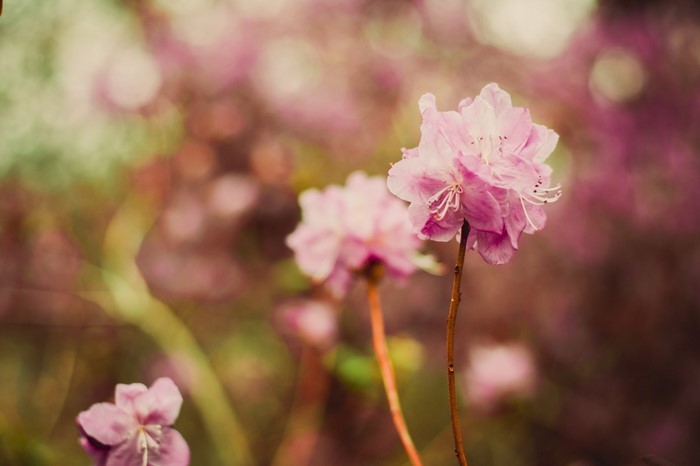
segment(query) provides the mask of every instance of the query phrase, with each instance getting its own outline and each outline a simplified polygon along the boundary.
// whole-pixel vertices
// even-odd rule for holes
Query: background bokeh
[[[115,383],[174,378],[186,396],[177,427],[192,447],[192,465],[233,465],[239,430],[247,438],[254,465],[401,465],[406,461],[389,416],[371,350],[368,311],[361,282],[343,302],[336,302],[300,274],[283,240],[300,219],[296,198],[300,190],[341,182],[356,168],[381,176],[419,136],[418,96],[432,91],[445,111],[493,80],[562,137],[550,161],[565,195],[548,209],[548,226],[523,240],[514,260],[506,266],[487,266],[473,253],[467,255],[457,351],[467,455],[474,466],[640,466],[649,454],[680,466],[700,465],[700,9],[695,1],[559,0],[51,0],[6,0],[0,23],[0,465],[88,465],[89,459],[78,446],[75,416],[95,402],[110,400]],[[403,285],[383,283],[381,290],[405,415],[427,465],[454,464],[442,353],[451,279],[420,273]],[[471,384],[494,366],[526,378],[485,394]],[[453,263],[457,243],[425,245],[445,264]],[[517,358],[478,359],[500,344],[519,349]]]

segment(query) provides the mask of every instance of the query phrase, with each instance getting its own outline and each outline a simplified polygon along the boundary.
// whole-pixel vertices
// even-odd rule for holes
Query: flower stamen
[[[561,197],[562,193],[560,183],[553,187],[545,188],[541,188],[542,180],[540,179],[535,185],[534,189],[530,191],[525,190],[519,193],[519,196],[523,211],[527,221],[534,230],[538,231],[540,230],[534,223],[530,217],[526,208],[525,201],[532,205],[539,206],[555,202]]]
[[[477,156],[484,164],[489,165],[490,163],[490,157],[492,157],[496,151],[503,157],[503,146],[508,137],[499,135],[495,136],[490,134],[485,138],[482,136],[475,138],[470,144],[477,144]],[[495,140],[497,136],[498,141]]]
[[[148,466],[148,460],[149,448],[152,450],[157,449],[159,445],[158,441],[154,439],[152,435],[159,437],[162,429],[160,425],[151,425],[143,426],[144,425],[138,427],[137,441],[137,448],[142,454],[142,466]],[[149,429],[154,432],[150,434]]]
[[[441,189],[428,199],[428,205],[434,218],[439,221],[445,218],[445,217],[450,210],[457,210],[461,204],[460,196],[463,192],[463,188],[458,183],[451,183]]]

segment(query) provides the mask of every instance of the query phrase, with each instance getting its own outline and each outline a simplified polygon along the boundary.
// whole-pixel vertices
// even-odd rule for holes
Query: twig
[[[447,324],[446,352],[448,381],[449,403],[451,419],[455,445],[455,454],[459,462],[460,466],[467,466],[467,462],[463,444],[456,394],[454,359],[454,347],[455,329],[457,313],[461,298],[461,293],[460,289],[465,255],[467,238],[470,230],[469,223],[465,220],[462,226],[461,231],[459,250],[454,272],[454,278]]]

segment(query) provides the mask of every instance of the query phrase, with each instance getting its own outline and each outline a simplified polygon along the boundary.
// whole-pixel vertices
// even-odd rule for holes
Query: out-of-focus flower
[[[349,176],[345,187],[333,185],[322,191],[311,189],[302,193],[299,200],[302,208],[302,220],[295,231],[287,237],[287,244],[294,252],[299,267],[315,281],[324,281],[336,295],[343,295],[349,287],[353,272],[359,272],[373,262],[378,262],[384,265],[389,276],[400,279],[406,277],[417,268],[415,260],[420,241],[412,232],[405,205],[390,195],[382,177],[369,177],[361,172],[354,172]]]
[[[281,322],[287,330],[295,334],[306,343],[322,348],[328,348],[335,342],[337,335],[337,314],[334,308],[328,302],[317,300],[300,300],[283,304],[278,310]]]
[[[492,344],[471,348],[469,366],[465,376],[467,397],[474,406],[488,412],[505,398],[513,396],[526,396],[532,393],[535,387],[536,371],[532,356],[528,348],[520,344],[513,343],[504,345]]]
[[[188,465],[190,458],[189,448],[183,437],[171,427],[178,415],[183,399],[177,387],[170,378],[160,378],[149,388],[142,384],[117,384],[115,392],[115,403],[97,403],[78,415],[77,421],[81,434],[80,442],[85,451],[92,456],[97,466],[169,466]]]
[[[233,173],[221,176],[212,183],[210,189],[207,202],[209,210],[214,214],[221,219],[234,220],[238,219],[246,213],[253,209],[260,196],[259,188],[256,182],[250,177],[243,175]]]
[[[510,96],[492,82],[484,87],[478,97],[461,100],[457,111],[437,112],[434,95],[428,93],[420,98],[419,106],[423,117],[422,136],[417,149],[403,149],[404,157],[389,170],[388,190],[410,203],[409,212],[413,228],[421,238],[446,241],[457,235],[464,220],[472,226],[467,246],[479,252],[487,263],[500,264],[509,261],[517,248],[520,235],[540,230],[545,225],[545,215],[541,206],[559,199],[559,186],[550,187],[551,168],[544,163],[555,147],[559,135],[544,126],[533,124],[527,109],[512,106]]]

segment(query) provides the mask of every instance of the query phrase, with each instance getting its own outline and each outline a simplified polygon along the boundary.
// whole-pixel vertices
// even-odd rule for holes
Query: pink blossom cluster
[[[341,297],[347,290],[351,282],[353,273],[360,272],[373,262],[383,263],[389,276],[400,279],[409,275],[417,268],[418,248],[421,242],[411,230],[405,205],[389,193],[383,177],[370,177],[359,171],[350,175],[345,186],[331,185],[323,191],[312,189],[303,192],[299,199],[302,210],[302,220],[294,232],[287,237],[287,245],[293,250],[300,269],[314,280],[320,282],[325,281],[330,290]]]
[[[160,378],[149,388],[140,383],[128,384],[117,384],[115,392],[115,403],[97,403],[78,415],[77,422],[82,435],[80,441],[84,450],[92,456],[96,466],[187,466],[191,458],[189,448],[184,438],[171,427],[179,413],[183,399],[177,387],[170,378]]]
[[[485,86],[477,97],[464,99],[459,103],[457,111],[438,112],[433,94],[424,94],[418,103],[423,119],[419,146],[412,149],[403,149],[403,159],[391,167],[388,179],[389,190],[398,197],[410,202],[409,215],[414,230],[420,238],[446,241],[456,236],[465,220],[471,226],[467,247],[477,251],[489,264],[502,264],[509,261],[518,247],[518,240],[523,232],[530,234],[543,228],[546,219],[542,206],[558,199],[561,193],[559,186],[550,187],[551,168],[544,162],[552,152],[558,140],[558,134],[544,126],[532,123],[528,109],[512,106],[510,96],[492,82]]]

